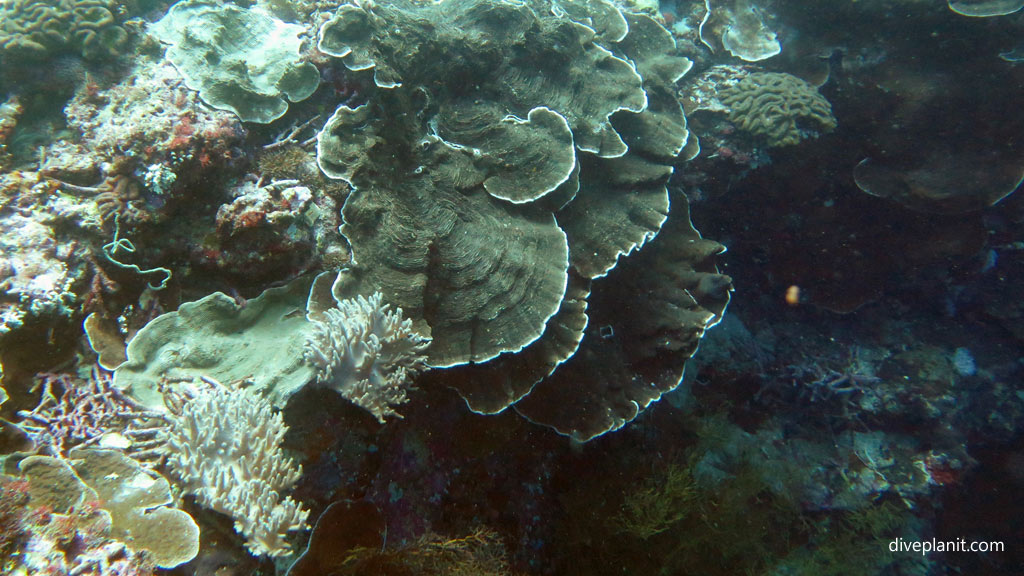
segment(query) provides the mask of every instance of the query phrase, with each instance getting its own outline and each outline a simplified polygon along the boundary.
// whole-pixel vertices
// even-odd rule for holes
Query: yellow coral
[[[615,520],[619,532],[626,533],[641,539],[646,539],[669,529],[675,524],[685,518],[693,508],[693,500],[696,495],[696,484],[691,474],[691,466],[673,463],[662,473],[651,477],[636,490],[626,495],[622,510]]]
[[[421,576],[435,575],[454,576],[514,576],[506,557],[503,543],[497,533],[487,528],[476,528],[464,537],[446,538],[432,534],[424,535],[414,542],[396,549],[385,550],[357,547],[349,551],[341,569],[337,574],[361,574],[370,569],[376,574],[413,574]]]
[[[299,179],[310,175],[310,166],[315,167],[311,157],[307,152],[298,146],[285,146],[268,150],[257,159],[258,166],[261,174],[273,180],[280,179]]]

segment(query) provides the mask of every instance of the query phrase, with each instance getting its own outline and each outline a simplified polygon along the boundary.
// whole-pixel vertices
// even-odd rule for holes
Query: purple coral
[[[33,410],[18,412],[23,419],[19,425],[42,450],[64,458],[70,449],[76,446],[86,446],[100,443],[120,435],[134,437],[140,441],[132,446],[136,449],[145,449],[149,443],[145,441],[146,429],[137,429],[130,425],[141,420],[158,416],[147,412],[112,386],[112,374],[94,366],[88,379],[66,374],[43,373],[37,376],[36,390],[41,388],[40,402]],[[121,444],[134,444],[125,438]]]

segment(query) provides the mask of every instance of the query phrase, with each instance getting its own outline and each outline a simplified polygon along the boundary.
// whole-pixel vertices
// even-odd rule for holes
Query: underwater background
[[[1024,0],[255,0],[0,0],[0,573],[15,575],[762,575],[766,576],[1024,574],[1024,198],[1016,192],[1024,177]]]

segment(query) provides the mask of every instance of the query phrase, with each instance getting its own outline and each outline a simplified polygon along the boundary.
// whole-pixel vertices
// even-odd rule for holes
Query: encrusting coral
[[[242,305],[219,291],[197,301],[183,303],[176,311],[158,316],[143,327],[129,343],[126,352],[128,360],[115,369],[113,385],[150,410],[165,411],[164,397],[159,385],[162,379],[186,381],[207,377],[226,382],[244,380],[269,398],[276,407],[281,408],[289,397],[312,379],[314,370],[303,361],[302,354],[310,326],[304,315],[309,291],[309,280],[301,278],[283,287],[271,288]]]
[[[151,321],[128,345],[128,361],[116,369],[115,384],[144,405],[159,411],[158,379],[207,376],[224,381],[248,379],[279,408],[313,377],[383,420],[405,399],[410,379],[424,367],[473,369],[492,360],[500,378],[475,378],[453,369],[437,385],[457,388],[475,412],[499,413],[533,390],[539,379],[559,378],[520,413],[582,440],[619,428],[680,381],[678,375],[705,329],[719,320],[728,300],[729,278],[717,274],[713,259],[723,248],[701,240],[690,224],[685,202],[672,200],[677,239],[688,247],[672,264],[689,276],[634,274],[642,283],[601,281],[655,239],[669,219],[668,181],[682,152],[691,148],[687,123],[673,88],[693,63],[679,54],[671,33],[647,15],[625,14],[609,2],[509,3],[493,0],[450,0],[440,6],[401,1],[380,5],[345,5],[319,30],[318,49],[340,60],[350,75],[363,75],[366,103],[344,99],[317,135],[317,166],[327,177],[350,185],[340,229],[352,253],[332,284],[318,279],[301,315],[305,283],[270,290],[241,307],[225,294],[214,294]],[[634,340],[614,340],[587,329],[590,295],[611,293],[603,302],[633,301],[639,294],[660,294],[641,316],[645,319],[666,316],[656,307],[670,301],[678,327],[666,328],[663,320],[650,323],[657,335],[637,329]],[[582,359],[571,366],[589,384],[580,386],[554,372],[580,349],[602,357],[599,375]],[[640,381],[632,374],[643,360],[671,351],[673,370]],[[242,230],[263,216],[243,209],[244,220],[225,222],[220,231]],[[617,305],[593,311],[607,324],[623,324]],[[438,71],[450,53],[468,54],[453,70]],[[389,318],[386,309],[370,314],[385,301],[403,314]],[[465,94],[466,79],[476,82],[472,98]],[[411,53],[406,44],[423,39]]]
[[[305,352],[306,359],[316,367],[318,384],[338,391],[343,397],[370,411],[382,424],[386,416],[401,416],[392,408],[407,401],[406,391],[412,377],[425,367],[425,351],[430,341],[413,331],[411,320],[403,318],[401,308],[393,311],[383,302],[381,293],[377,292],[367,298],[361,296],[339,301],[336,308],[323,311],[320,319],[312,319],[313,327]]]
[[[290,497],[281,497],[301,476],[301,468],[282,452],[281,443],[287,430],[281,415],[274,412],[268,399],[249,389],[233,390],[221,384],[200,391],[183,405],[179,413],[169,417],[169,425],[164,433],[168,468],[181,482],[186,493],[192,494],[200,505],[231,516],[235,521],[235,530],[246,539],[246,548],[255,555],[281,556],[291,552],[286,540],[288,531],[303,529],[308,512]]]

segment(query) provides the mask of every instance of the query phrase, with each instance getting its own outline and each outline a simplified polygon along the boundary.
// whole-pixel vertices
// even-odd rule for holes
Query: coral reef
[[[1018,495],[1023,488],[1024,198],[1015,193],[1022,178],[1020,24],[1019,0],[948,0],[949,9],[919,0],[804,2],[797,0],[352,0],[171,1],[0,0],[0,321],[0,573],[16,575],[311,574],[645,574],[870,576],[1017,573],[1024,563]],[[929,555],[891,552],[886,544],[934,539],[1009,543],[1001,553]],[[113,26],[108,33],[69,35],[76,18]],[[52,38],[22,27],[21,16],[45,19]],[[306,541],[307,514],[320,517]]]
[[[52,57],[64,51],[76,52],[91,60],[119,54],[128,38],[128,33],[122,25],[123,16],[116,2],[105,0],[13,0],[0,6],[0,55],[7,65],[13,66],[19,59]]]
[[[182,483],[186,492],[194,496],[200,505],[231,516],[235,521],[235,530],[246,539],[246,548],[255,555],[280,556],[291,552],[286,540],[288,532],[304,528],[307,512],[293,498],[283,496],[302,473],[281,450],[281,442],[287,430],[281,415],[274,412],[269,402],[251,389],[234,390],[219,385],[201,390],[185,402],[179,414],[173,414],[165,433],[167,465]]]
[[[284,23],[257,7],[248,9],[201,0],[185,0],[174,5],[163,19],[151,26],[151,32],[169,45],[167,57],[185,78],[189,87],[199,92],[201,98],[210,106],[235,113],[242,121],[269,123],[283,115],[288,110],[288,102],[299,102],[309,97],[319,85],[319,71],[310,62],[300,62],[300,35],[305,29],[301,26]]]
[[[794,145],[808,137],[811,128],[826,132],[836,127],[836,120],[832,113],[830,104],[813,86],[798,78],[788,74],[767,72],[754,72],[742,76],[737,82],[719,88],[719,97],[723,105],[727,107],[729,119],[741,129],[763,140],[771,147]]]
[[[315,366],[318,385],[333,389],[352,402],[369,411],[383,424],[387,416],[400,416],[393,408],[408,401],[406,390],[412,378],[425,367],[423,352],[431,342],[413,331],[411,320],[403,318],[401,308],[392,311],[382,300],[382,296],[378,291],[369,298],[358,297],[339,301],[336,308],[326,310],[312,318],[312,329],[304,354],[307,361]]]

